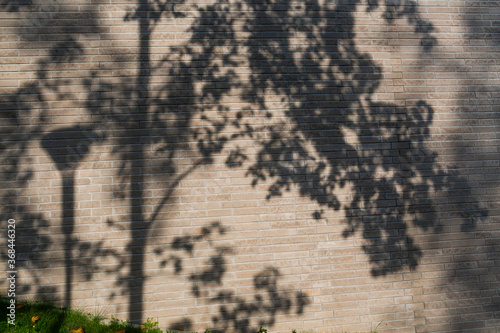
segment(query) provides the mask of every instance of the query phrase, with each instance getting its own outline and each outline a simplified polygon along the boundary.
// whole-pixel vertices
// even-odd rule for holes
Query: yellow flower
[[[41,318],[39,316],[34,316],[31,318],[31,322],[33,323],[35,323]]]
[[[82,329],[81,327],[76,330],[72,330],[71,333],[84,333],[83,327]]]

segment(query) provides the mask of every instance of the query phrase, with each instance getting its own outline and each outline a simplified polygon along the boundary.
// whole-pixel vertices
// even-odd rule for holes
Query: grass
[[[0,332],[11,333],[118,333],[162,333],[163,331],[158,328],[158,323],[149,318],[141,327],[137,327],[125,321],[121,321],[112,317],[109,321],[104,315],[93,315],[70,309],[57,307],[48,302],[22,302],[16,304],[16,309],[15,326],[8,323],[8,313],[9,300],[0,297]]]
[[[158,326],[158,322],[154,321],[150,318],[139,327],[131,324],[127,321],[121,321],[112,317],[109,319],[103,314],[93,315],[76,310],[65,308],[57,307],[48,302],[21,302],[16,303],[15,317],[15,326],[9,323],[9,309],[7,308],[10,304],[8,299],[0,297],[0,332],[9,333],[163,333],[163,332]],[[293,330],[293,333],[314,333],[314,331]],[[266,329],[261,327],[257,333],[268,333]],[[370,333],[377,333],[379,325]],[[179,331],[166,331],[165,333],[173,333]],[[334,331],[334,333],[349,333],[342,331],[342,332]],[[211,333],[208,329],[204,333]]]

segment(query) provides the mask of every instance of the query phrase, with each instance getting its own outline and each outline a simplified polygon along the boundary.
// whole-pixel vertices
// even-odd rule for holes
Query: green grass
[[[42,302],[18,302],[16,311],[15,326],[8,323],[8,312],[9,300],[0,297],[0,332],[11,333],[108,333],[162,333],[163,331],[158,328],[158,323],[154,322],[150,319],[143,324],[143,329],[132,325],[126,321],[120,321],[114,318],[108,320],[102,315],[94,315],[86,314],[80,311],[57,307],[50,303]]]

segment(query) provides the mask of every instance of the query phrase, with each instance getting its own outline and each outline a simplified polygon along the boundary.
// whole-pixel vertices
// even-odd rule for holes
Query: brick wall
[[[162,328],[251,332],[263,326],[274,332],[348,330],[370,330],[378,325],[382,332],[496,332],[500,327],[499,262],[500,240],[499,184],[500,8],[497,1],[324,0],[320,1],[258,0],[184,0],[175,1],[127,0],[1,0],[0,70],[1,108],[0,135],[2,255],[2,270],[7,271],[7,219],[16,220],[17,298],[50,299],[62,304],[137,322],[157,317]],[[8,285],[4,279],[0,288],[5,295]]]

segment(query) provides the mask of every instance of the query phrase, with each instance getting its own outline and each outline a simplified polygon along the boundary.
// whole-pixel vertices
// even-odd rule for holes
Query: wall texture
[[[261,325],[276,333],[296,330],[369,330],[379,324],[382,332],[498,332],[500,328],[500,74],[500,5],[498,1],[410,0],[0,0],[0,160],[1,270],[7,271],[7,219],[16,219],[17,298],[53,298],[59,303],[141,322],[148,317],[158,318],[162,328],[254,332]],[[5,278],[0,284],[2,294],[8,293]]]

